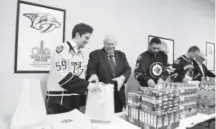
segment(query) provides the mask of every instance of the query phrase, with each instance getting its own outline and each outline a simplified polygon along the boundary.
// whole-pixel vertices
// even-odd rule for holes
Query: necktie
[[[113,55],[109,55],[109,61],[111,69],[111,71],[114,78],[116,75],[116,71],[115,67],[114,56]]]

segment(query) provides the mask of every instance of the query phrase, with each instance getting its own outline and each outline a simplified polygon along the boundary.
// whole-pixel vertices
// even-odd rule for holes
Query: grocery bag
[[[40,84],[40,80],[38,79],[25,79],[24,81],[24,85],[20,95],[18,99],[18,102],[17,107],[15,113],[12,118],[11,125],[11,129],[38,129],[44,126],[45,125],[44,120],[46,116],[46,111],[43,96],[42,98],[42,94]]]
[[[8,121],[5,121],[7,120],[3,117],[0,117],[0,129],[9,129],[9,127],[8,124],[9,126]]]
[[[46,120],[46,122],[51,129],[92,129],[91,126],[92,126],[89,118],[79,111],[80,110],[75,109],[69,112],[64,113],[56,114],[47,115]]]
[[[108,84],[98,83],[96,84],[100,86],[101,92],[94,92],[88,91],[88,93],[86,105],[86,109],[85,114],[91,117],[92,120],[104,121],[107,122],[111,121],[114,116],[114,85],[112,84]]]

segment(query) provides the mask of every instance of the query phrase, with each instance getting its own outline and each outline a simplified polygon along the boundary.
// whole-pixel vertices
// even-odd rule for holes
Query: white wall
[[[214,42],[215,34],[214,30],[215,26],[215,6],[207,0],[130,0],[56,0],[28,0],[28,1],[60,8],[66,9],[66,39],[71,39],[71,30],[74,25],[79,22],[82,21],[91,25],[94,27],[94,32],[90,41],[90,43],[84,51],[85,56],[88,56],[89,52],[95,49],[102,47],[102,41],[106,32],[115,32],[119,42],[117,48],[125,52],[128,58],[130,65],[134,67],[138,55],[147,49],[147,41],[148,35],[154,35],[174,39],[175,41],[175,58],[186,52],[189,46],[194,45],[198,45],[204,53],[205,51],[205,41]],[[0,13],[1,17],[0,24],[0,89],[0,114],[9,114],[15,111],[17,98],[19,95],[22,85],[22,81],[24,78],[33,77],[41,79],[43,89],[45,89],[47,74],[14,74],[14,63],[15,41],[16,10],[17,6],[17,0],[0,0]],[[133,78],[129,83],[132,88],[135,84]]]

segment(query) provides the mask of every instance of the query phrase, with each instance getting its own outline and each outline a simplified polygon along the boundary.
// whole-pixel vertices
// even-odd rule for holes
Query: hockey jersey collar
[[[81,51],[77,49],[79,48],[78,47],[77,44],[72,41],[69,42],[68,40],[67,43],[69,45],[70,49],[71,50],[76,54],[77,54]]]
[[[147,52],[148,54],[153,56],[158,55],[158,52],[156,53],[151,52],[153,51],[147,50]]]
[[[182,55],[182,58],[188,62],[191,63],[193,61],[191,60],[184,55]]]

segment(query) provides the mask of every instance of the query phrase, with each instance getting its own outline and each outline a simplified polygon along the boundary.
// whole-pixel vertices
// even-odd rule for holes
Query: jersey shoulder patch
[[[178,60],[177,58],[174,62],[175,64],[179,64],[180,62],[179,58]]]
[[[61,45],[62,46],[59,46],[56,48],[56,52],[59,54],[62,52],[64,47]]]

